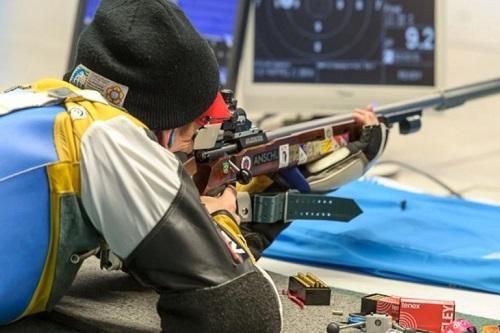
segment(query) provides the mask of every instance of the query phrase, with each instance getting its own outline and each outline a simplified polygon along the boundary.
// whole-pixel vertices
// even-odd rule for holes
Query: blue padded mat
[[[296,221],[280,235],[274,243],[264,254],[269,257],[291,261],[354,270],[378,276],[480,290],[500,294],[500,206],[491,205],[454,198],[441,197],[410,192],[385,186],[369,180],[361,180],[349,184],[330,195],[355,199],[365,213],[348,223],[313,221]]]

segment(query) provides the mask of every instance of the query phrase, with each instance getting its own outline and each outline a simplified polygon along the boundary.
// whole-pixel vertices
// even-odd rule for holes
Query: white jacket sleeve
[[[135,125],[125,117],[121,116],[107,121],[95,121],[83,136],[81,143],[81,196],[83,205],[93,225],[104,237],[115,254],[124,259],[132,252],[145,236],[149,233],[168,210],[180,188],[179,170],[181,166],[175,156],[147,137],[145,131]]]

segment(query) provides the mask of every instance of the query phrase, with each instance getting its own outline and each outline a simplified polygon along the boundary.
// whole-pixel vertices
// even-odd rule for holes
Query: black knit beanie
[[[69,81],[81,87],[99,90],[109,100],[121,106],[152,129],[166,129],[179,127],[192,121],[208,109],[214,100],[219,86],[219,75],[217,62],[212,50],[204,38],[197,32],[177,5],[168,0],[102,0],[93,21],[82,33],[79,39],[75,62],[76,66]],[[82,84],[81,73],[94,76],[94,86]],[[102,83],[101,76],[117,84],[113,87]]]

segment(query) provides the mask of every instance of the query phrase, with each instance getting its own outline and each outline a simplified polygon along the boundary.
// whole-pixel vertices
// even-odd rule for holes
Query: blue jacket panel
[[[65,110],[61,107],[45,107],[16,112],[0,117],[0,265],[0,324],[8,323],[22,314],[30,302],[36,289],[43,270],[49,245],[50,233],[50,192],[45,165],[58,160],[53,140],[53,127],[55,115]]]

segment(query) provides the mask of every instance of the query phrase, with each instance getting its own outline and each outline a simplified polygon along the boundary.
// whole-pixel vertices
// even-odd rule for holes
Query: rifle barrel
[[[428,95],[405,101],[398,102],[375,108],[375,112],[379,117],[383,117],[390,124],[402,121],[407,117],[426,109],[432,108],[438,110],[443,110],[458,106],[463,104],[467,101],[489,96],[495,94],[500,93],[500,78],[484,81],[466,85],[448,89]],[[352,114],[341,114],[313,120],[302,123],[284,127],[267,133],[268,140],[271,140],[301,132],[334,124],[339,125],[352,122]]]

